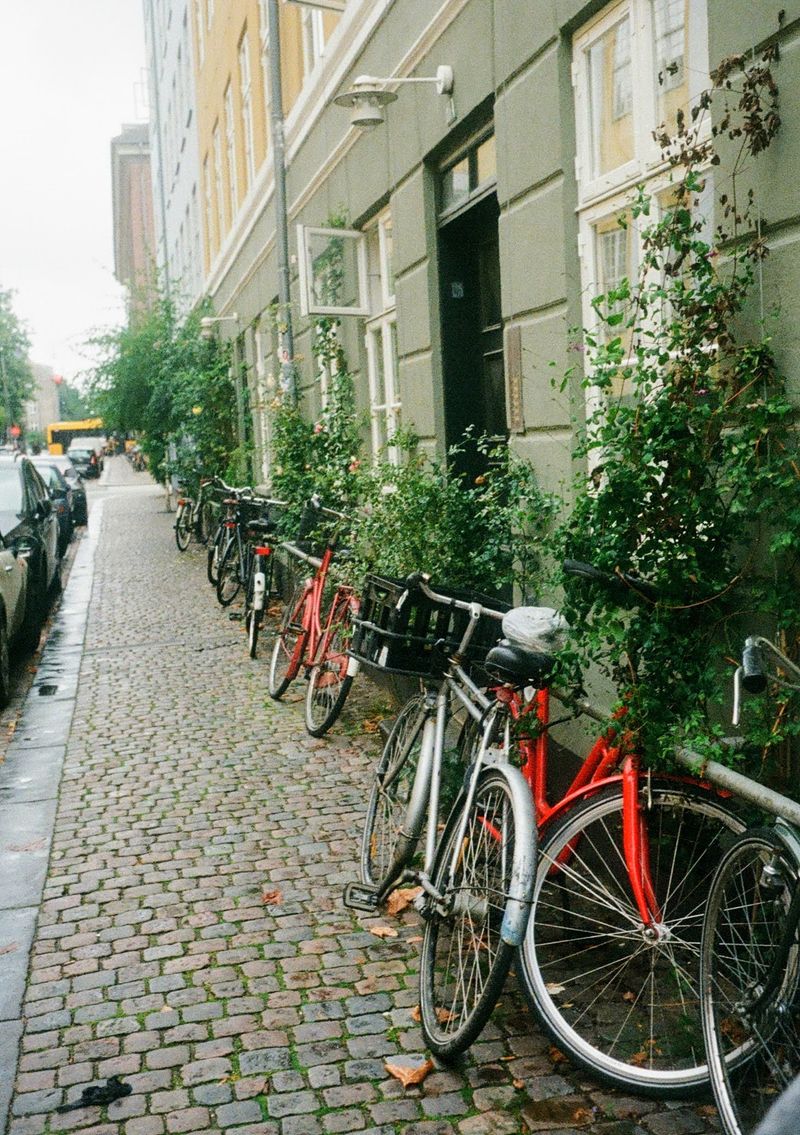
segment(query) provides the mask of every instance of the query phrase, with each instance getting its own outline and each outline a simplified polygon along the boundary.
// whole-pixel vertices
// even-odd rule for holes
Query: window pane
[[[687,35],[688,31],[687,10],[688,0],[653,0],[653,25],[658,124],[664,123],[670,131],[674,129],[676,112],[679,108],[686,110],[688,101],[687,59],[688,51]]]
[[[383,293],[387,298],[395,295],[395,285],[393,263],[393,229],[392,220],[390,216],[382,222],[383,244],[383,259],[382,263],[383,281]]]
[[[634,157],[632,68],[631,51],[630,20],[627,15],[602,35],[587,51],[589,78],[593,177],[598,177],[613,170]]]
[[[635,270],[634,255],[635,240],[630,214],[622,214],[606,218],[595,225],[595,258],[597,277],[596,295],[606,295],[617,288],[626,277],[633,286]],[[630,341],[630,331],[622,325],[604,325],[602,331],[605,340],[621,336],[627,348]],[[604,304],[601,309],[605,315],[613,315],[625,312],[626,304],[622,302]],[[624,228],[620,224],[621,218],[624,222]]]
[[[372,340],[372,359],[374,367],[373,378],[373,391],[372,398],[373,406],[384,406],[386,402],[386,380],[384,362],[384,344],[382,328],[378,326],[370,332]]]
[[[345,237],[309,232],[307,237],[311,267],[311,299],[313,304],[328,307],[360,307],[357,249],[356,242]]]
[[[444,173],[442,180],[442,208],[446,209],[460,202],[468,196],[470,188],[469,177],[469,159],[466,157]]]
[[[496,148],[495,137],[492,135],[478,146],[476,158],[477,162],[477,186],[496,177],[497,168],[496,159]]]

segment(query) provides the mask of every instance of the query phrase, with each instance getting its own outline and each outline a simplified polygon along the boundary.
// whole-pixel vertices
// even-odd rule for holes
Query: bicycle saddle
[[[548,685],[553,673],[556,661],[553,655],[532,649],[504,639],[489,650],[483,666],[490,676],[504,683],[521,686],[530,684],[537,688],[542,688]]]

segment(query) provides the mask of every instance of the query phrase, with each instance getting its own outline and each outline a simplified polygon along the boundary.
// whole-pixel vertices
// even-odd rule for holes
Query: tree
[[[0,407],[0,426],[7,432],[10,425],[21,421],[23,414],[23,405],[33,392],[33,380],[28,356],[30,341],[26,330],[13,309],[13,292],[0,288],[0,393],[2,400]]]

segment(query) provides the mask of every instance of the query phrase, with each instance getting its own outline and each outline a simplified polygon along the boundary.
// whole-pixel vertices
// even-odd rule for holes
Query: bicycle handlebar
[[[633,597],[653,603],[658,602],[659,592],[656,586],[641,578],[617,569],[613,572],[604,571],[584,562],[567,559],[562,564],[565,573],[579,578],[602,583],[621,597],[629,600]]]

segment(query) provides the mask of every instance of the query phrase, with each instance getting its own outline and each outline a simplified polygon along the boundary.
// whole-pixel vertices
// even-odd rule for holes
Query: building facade
[[[115,278],[127,289],[129,306],[132,312],[146,306],[154,277],[155,241],[151,184],[151,168],[148,124],[123,125],[122,133],[111,140],[112,192]]]
[[[776,77],[786,109],[798,103],[800,0],[784,5],[781,15],[737,0],[561,0],[557,5],[537,0],[319,0],[279,0],[294,350],[304,408],[313,419],[325,400],[326,375],[316,365],[312,343],[318,318],[335,314],[374,454],[383,451],[398,425],[410,426],[440,454],[467,429],[510,438],[517,451],[533,463],[544,488],[563,489],[572,475],[574,429],[587,403],[573,328],[592,326],[592,297],[634,270],[640,250],[636,225],[621,226],[634,187],[646,182],[657,210],[669,202],[669,174],[651,132],[697,99],[715,62],[733,54],[755,55],[774,38],[782,49]],[[232,317],[219,328],[236,339],[252,413],[258,475],[269,476],[269,410],[280,368],[274,313],[278,292],[274,163],[270,138],[268,1],[194,0],[193,20],[206,293],[218,313]],[[771,255],[764,265],[756,307],[786,313],[772,334],[779,365],[790,377],[797,370],[798,234],[790,180],[781,174],[798,161],[798,123],[786,112],[778,142],[759,162],[755,175]],[[363,130],[334,99],[365,75],[379,78],[378,89],[397,97],[370,115],[376,125]],[[435,82],[444,66],[453,72],[452,91]],[[335,285],[326,271],[334,249],[339,259]],[[709,226],[714,224],[714,193],[708,192]],[[572,374],[563,387],[552,377]]]
[[[189,0],[144,0],[144,17],[149,79],[150,135],[152,154],[152,195],[156,235],[156,260],[161,282],[181,310],[189,310],[203,296],[204,274],[197,136],[194,43]]]

